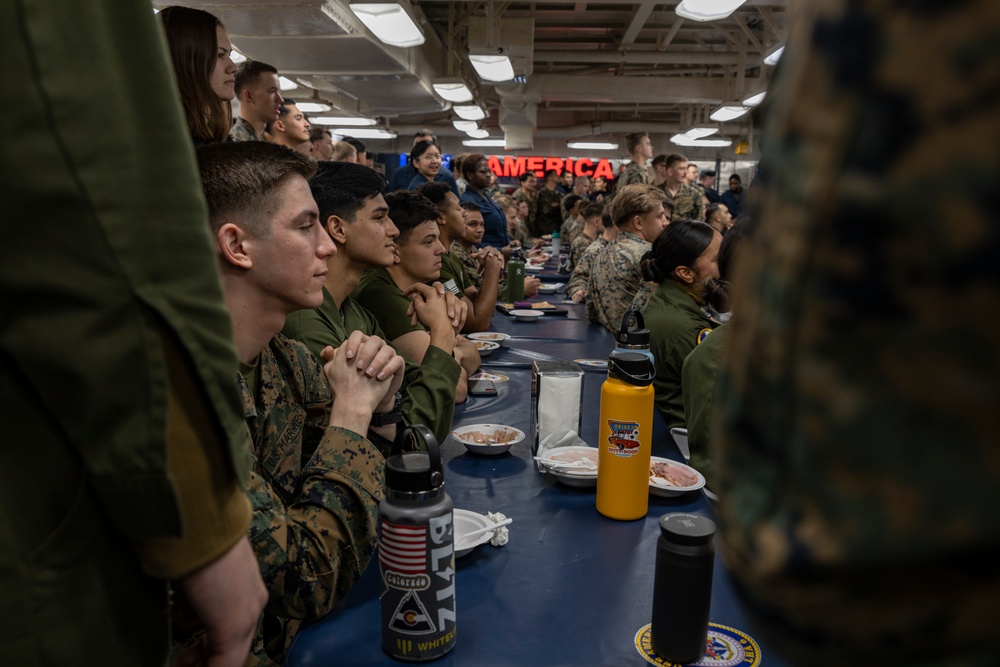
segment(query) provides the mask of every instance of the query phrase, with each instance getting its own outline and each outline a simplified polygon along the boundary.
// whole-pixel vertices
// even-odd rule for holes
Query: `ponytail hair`
[[[644,255],[640,264],[645,279],[659,283],[666,279],[676,279],[676,269],[683,266],[690,267],[706,250],[717,232],[709,225],[699,221],[682,219],[672,221],[659,235],[654,242],[651,250]]]

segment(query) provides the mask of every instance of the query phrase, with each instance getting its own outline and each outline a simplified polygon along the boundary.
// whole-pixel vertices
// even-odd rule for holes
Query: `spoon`
[[[512,518],[508,518],[503,521],[486,526],[469,532],[462,535],[459,539],[459,543],[464,542],[470,538],[476,537],[484,533],[492,531],[498,528],[512,523],[513,519]]]

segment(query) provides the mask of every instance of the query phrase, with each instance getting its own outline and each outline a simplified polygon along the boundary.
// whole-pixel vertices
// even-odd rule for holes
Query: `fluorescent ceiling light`
[[[766,55],[763,62],[768,65],[773,66],[777,64],[781,57],[785,48],[783,44],[777,48]]]
[[[746,106],[753,107],[757,106],[762,103],[766,95],[766,90],[755,94],[751,95],[743,100],[742,104]]]
[[[351,126],[360,127],[368,127],[376,125],[377,121],[373,119],[348,117],[319,116],[321,117],[310,118],[310,124]]]
[[[618,148],[618,143],[602,142],[576,142],[572,141],[567,143],[567,147],[571,149],[586,150],[614,150]]]
[[[462,142],[464,146],[471,147],[503,147],[507,144],[504,139],[469,139]]]
[[[485,129],[476,129],[465,133],[470,137],[476,139],[485,139],[489,137],[489,131]]]
[[[736,119],[746,114],[750,109],[750,107],[736,104],[722,105],[710,115],[710,119],[717,122],[724,122]]]
[[[696,139],[684,134],[677,134],[671,137],[670,141],[679,146],[702,147],[724,147],[732,145],[732,141],[728,139]]]
[[[383,2],[379,3],[353,3],[349,5],[351,10],[366,27],[382,42],[389,45],[400,47],[411,47],[423,44],[425,40],[424,35],[408,11],[398,2]]]
[[[747,1],[745,0],[682,0],[675,9],[678,16],[697,21],[713,21],[728,17],[737,9]]]
[[[462,132],[467,132],[479,129],[478,125],[475,121],[455,120],[452,125],[458,130]]]
[[[718,132],[718,127],[712,126],[696,125],[688,129],[684,134],[693,139],[700,139],[709,136]]]
[[[470,54],[469,58],[478,75],[485,81],[498,82],[502,82],[512,80],[515,75],[511,61],[506,55],[482,55]]]
[[[371,139],[396,139],[397,133],[377,128],[350,128],[342,127],[331,131],[335,134],[362,139],[366,138]]]
[[[461,81],[438,81],[433,84],[434,91],[441,97],[447,101],[455,103],[462,103],[472,101],[473,95],[465,83]]]
[[[299,87],[296,82],[283,76],[279,76],[279,83],[281,91],[286,91],[293,90]]]
[[[304,113],[322,113],[329,112],[333,108],[329,104],[313,102],[301,102],[297,104],[298,109]]]
[[[234,48],[230,55],[231,59],[235,64],[239,64],[247,60],[246,56],[238,51]]]
[[[479,105],[458,105],[451,108],[462,119],[470,121],[476,121],[483,120],[486,116],[485,112]]]

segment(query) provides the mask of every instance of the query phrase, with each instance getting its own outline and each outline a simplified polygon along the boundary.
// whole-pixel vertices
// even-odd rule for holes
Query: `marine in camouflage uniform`
[[[584,254],[591,245],[597,241],[595,239],[587,236],[582,231],[574,237],[570,244],[570,259],[571,265],[574,269],[581,260]]]
[[[704,221],[705,209],[703,199],[703,190],[683,182],[675,195],[671,195],[665,188],[665,184],[661,187],[666,195],[666,199],[673,204],[672,220],[687,219]]]
[[[587,307],[589,320],[603,325],[613,333],[618,331],[623,317],[643,283],[640,267],[641,257],[652,248],[651,244],[632,231],[621,231],[616,239],[608,244],[607,248],[595,258],[587,289]]]
[[[536,197],[537,207],[536,212],[532,219],[534,227],[530,230],[533,236],[540,237],[560,230],[562,223],[560,208],[562,196],[558,190],[550,190],[546,188],[541,188]]]
[[[511,196],[516,205],[523,201],[527,202],[529,212],[527,218],[521,224],[521,231],[522,235],[532,229],[536,218],[537,208],[537,200],[538,190],[530,193],[520,186]]]
[[[263,137],[257,134],[251,123],[242,117],[237,117],[234,121],[229,133],[230,141],[238,142],[245,141],[264,141]]]
[[[375,549],[378,504],[383,497],[384,459],[374,446],[359,434],[329,425],[332,397],[322,366],[303,344],[277,335],[260,354],[255,365],[242,365],[237,381],[243,397],[246,422],[253,443],[255,457],[248,492],[254,512],[249,536],[270,596],[251,653],[251,664],[263,665],[282,664],[288,646],[304,620],[320,618],[329,612],[364,572]]]
[[[566,286],[566,295],[571,296],[576,292],[580,290],[587,290],[589,279],[595,259],[609,243],[602,234],[585,250],[578,263],[575,264],[571,277]]]
[[[648,184],[652,184],[652,179],[644,165],[639,164],[638,162],[632,161],[627,164],[624,171],[616,183],[616,190],[620,190],[624,186],[637,183]]]
[[[995,1],[924,2],[824,0],[800,5],[778,73],[766,100],[768,168],[748,201],[759,227],[747,243],[733,300],[741,305],[724,359],[713,428],[724,554],[759,638],[796,666],[901,664],[916,665],[995,665],[1000,637],[1000,429],[996,414],[1000,397],[1000,225],[988,193],[1000,192],[1000,8]]]
[[[571,248],[574,240],[581,235],[584,227],[584,220],[580,217],[567,217],[560,229],[560,234],[562,247]]]

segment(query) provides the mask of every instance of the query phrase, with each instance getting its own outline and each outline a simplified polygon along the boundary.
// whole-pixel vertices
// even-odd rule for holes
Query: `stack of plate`
[[[596,448],[584,446],[567,446],[549,450],[544,458],[538,458],[539,462],[546,472],[553,475],[562,483],[570,486],[587,488],[596,486],[598,452]]]

